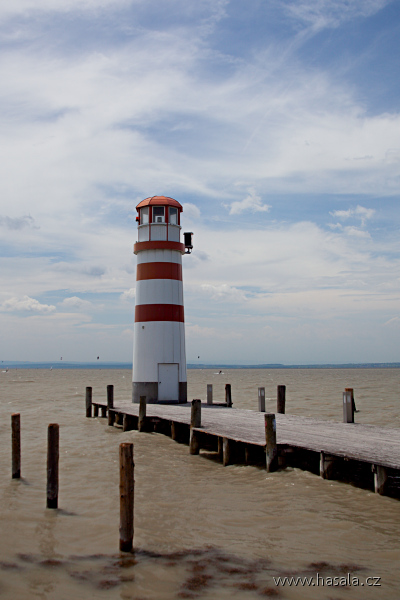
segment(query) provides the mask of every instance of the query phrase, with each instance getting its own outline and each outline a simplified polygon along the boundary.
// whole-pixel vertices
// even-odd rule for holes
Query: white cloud
[[[126,7],[138,0],[62,0],[60,3],[53,0],[18,0],[18,2],[11,0],[2,0],[0,7],[0,17],[5,18],[13,16],[43,12],[54,12],[69,13],[73,11],[98,11],[107,7],[118,8]]]
[[[351,218],[356,218],[360,219],[362,226],[365,226],[367,220],[369,220],[376,214],[376,209],[366,208],[357,204],[356,208],[350,208],[347,210],[336,210],[329,212],[333,216],[345,220]]]
[[[197,221],[200,217],[201,213],[199,208],[195,205],[190,203],[183,203],[182,207],[183,207],[182,217],[188,220],[193,221]]]
[[[123,301],[130,301],[135,298],[136,291],[135,288],[131,288],[127,290],[126,290],[120,295],[120,299]]]
[[[52,305],[42,304],[37,300],[26,295],[21,298],[13,297],[9,299],[4,301],[0,306],[0,310],[13,312],[14,311],[23,311],[43,313],[50,313],[56,310],[56,307]]]
[[[198,291],[204,296],[218,302],[220,301],[229,302],[243,302],[246,298],[246,294],[241,290],[235,287],[231,286],[227,284],[219,284],[215,285],[209,284],[201,284],[200,286],[196,286]]]
[[[92,307],[92,303],[86,300],[84,300],[76,296],[66,298],[59,304],[63,307],[70,308],[83,309],[87,309],[91,307]]]
[[[343,21],[347,21],[359,17],[367,17],[381,10],[391,0],[290,0],[284,0],[284,5],[289,14],[296,20],[304,23],[317,31],[326,28],[338,27]]]
[[[251,188],[247,196],[241,201],[236,201],[230,204],[224,206],[229,209],[229,214],[233,215],[238,214],[245,212],[249,213],[264,212],[268,212],[272,208],[268,205],[262,203],[261,198],[256,192],[255,189]]]

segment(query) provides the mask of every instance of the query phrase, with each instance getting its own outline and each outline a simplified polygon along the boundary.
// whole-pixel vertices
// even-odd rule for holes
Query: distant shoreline
[[[400,368],[400,363],[359,363],[325,364],[295,365],[273,364],[245,365],[219,364],[187,364],[187,369],[213,369],[217,370],[226,369],[349,369]],[[85,363],[81,362],[69,362],[65,361],[49,362],[8,361],[7,361],[5,360],[0,363],[1,368],[0,371],[7,369],[132,369],[132,363],[116,362],[89,362]]]

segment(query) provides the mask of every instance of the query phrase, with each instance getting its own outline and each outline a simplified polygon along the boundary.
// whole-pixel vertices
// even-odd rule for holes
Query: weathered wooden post
[[[191,412],[190,435],[189,446],[190,454],[194,455],[199,454],[200,449],[199,438],[199,434],[192,428],[201,427],[201,399],[193,399],[191,405]]]
[[[142,433],[145,429],[146,423],[146,396],[140,396],[139,412],[138,423],[138,431]]]
[[[107,407],[103,406],[100,407],[101,413],[101,418],[106,418],[107,416]]]
[[[112,409],[114,408],[114,386],[112,385],[107,385],[107,403],[108,421],[108,425],[111,426],[114,424],[115,416]]]
[[[225,387],[225,395],[226,403],[227,407],[232,407],[232,401],[231,388],[231,384],[226,384]]]
[[[345,392],[351,392],[352,410],[352,415],[353,421],[352,421],[354,424],[354,413],[357,412],[356,409],[354,395],[354,389],[352,388],[345,388]]]
[[[179,426],[177,422],[173,421],[171,421],[171,436],[172,440],[177,441],[179,440]]]
[[[265,412],[265,388],[263,387],[259,387],[258,390],[258,408],[259,412]]]
[[[213,404],[213,388],[212,384],[207,384],[207,404],[209,405]]]
[[[132,420],[131,415],[125,414],[123,416],[123,431],[128,431],[133,429]]]
[[[266,447],[266,466],[267,472],[271,472],[277,469],[278,458],[277,453],[276,430],[276,421],[275,414],[265,414],[265,425]]]
[[[353,391],[350,390],[343,392],[343,422],[346,423],[354,423],[354,416],[353,405],[352,392]]]
[[[92,415],[92,387],[86,387],[85,406],[86,404],[86,417],[90,418]]]
[[[223,466],[227,466],[232,463],[233,453],[233,448],[232,446],[233,442],[229,438],[223,437],[222,440],[222,462]]]
[[[121,443],[119,452],[120,474],[120,529],[119,527],[120,538],[119,547],[121,552],[131,552],[133,548],[134,522],[134,449],[132,443]]]
[[[329,480],[333,478],[332,477],[336,460],[334,456],[329,455],[324,452],[320,452],[320,474],[321,478]]]
[[[222,462],[223,458],[223,439],[222,437],[218,437],[218,449],[217,454],[218,452],[218,457]]]
[[[285,414],[285,410],[286,390],[286,386],[284,385],[278,385],[277,388],[277,413],[284,414]]]
[[[59,472],[59,425],[54,423],[48,425],[48,436],[47,459],[47,508],[57,509],[58,505]]]
[[[93,404],[93,417],[98,417],[99,411],[99,406],[97,404]]]
[[[378,465],[373,465],[374,479],[374,489],[375,493],[377,493],[381,495],[385,495],[387,488],[388,477],[387,470],[385,467]]]
[[[11,416],[12,440],[12,479],[19,479],[21,476],[21,451],[20,428],[20,413],[13,413]]]

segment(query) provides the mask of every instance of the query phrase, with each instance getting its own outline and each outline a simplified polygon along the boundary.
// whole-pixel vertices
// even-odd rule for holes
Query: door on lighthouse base
[[[179,401],[179,367],[178,363],[158,363],[158,401]]]

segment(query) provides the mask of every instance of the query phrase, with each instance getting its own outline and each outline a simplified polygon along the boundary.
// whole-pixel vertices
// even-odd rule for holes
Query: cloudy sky
[[[131,361],[136,260],[131,250],[136,237],[135,205],[149,195],[171,195],[184,205],[184,229],[194,231],[194,253],[184,257],[185,318],[188,362],[217,363],[282,363],[289,364],[400,361],[400,209],[400,2],[393,0],[54,0],[2,0],[0,7],[1,40],[0,51],[0,249],[0,358],[12,360],[100,360]]]

